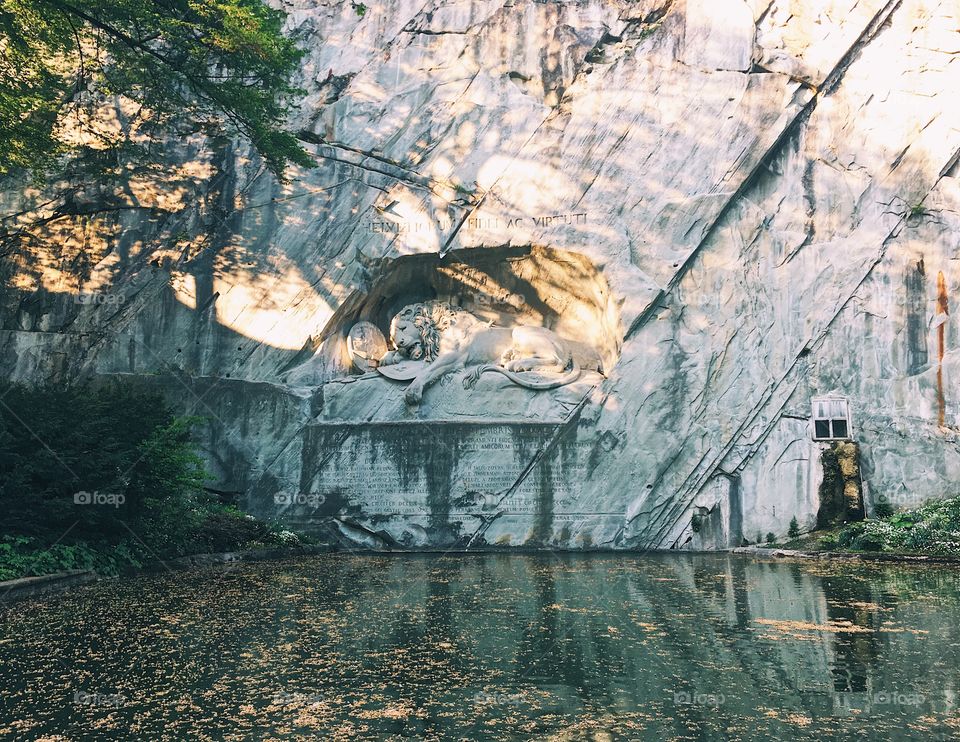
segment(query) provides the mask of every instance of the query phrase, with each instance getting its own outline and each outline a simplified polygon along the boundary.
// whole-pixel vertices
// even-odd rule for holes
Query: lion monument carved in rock
[[[425,361],[428,365],[413,380],[405,392],[405,401],[413,406],[419,403],[427,386],[446,374],[473,366],[463,382],[465,387],[471,387],[485,371],[500,373],[516,384],[532,390],[545,390],[559,387],[576,381],[582,373],[579,364],[575,363],[570,345],[551,330],[533,326],[495,327],[478,319],[463,309],[438,300],[406,305],[391,321],[390,340],[394,349],[387,352],[380,358],[379,365],[386,366],[408,360]],[[558,378],[534,381],[517,375],[526,371],[561,373]]]

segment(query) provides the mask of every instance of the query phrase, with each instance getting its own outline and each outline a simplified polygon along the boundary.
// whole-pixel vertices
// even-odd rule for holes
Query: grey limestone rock
[[[860,445],[867,510],[881,493],[901,508],[960,492],[960,337],[955,321],[960,194],[957,177],[960,11],[953,0],[789,2],[785,0],[576,0],[572,2],[433,0],[383,0],[359,17],[345,2],[289,2],[287,31],[308,51],[298,81],[307,96],[289,123],[319,164],[277,183],[245,141],[171,140],[164,175],[135,175],[117,192],[84,181],[85,215],[50,219],[72,175],[40,191],[29,185],[0,193],[2,212],[32,236],[4,255],[0,374],[18,380],[121,375],[164,390],[185,409],[208,417],[203,448],[221,488],[241,492],[249,509],[368,548],[726,548],[768,532],[784,537],[793,517],[805,531],[817,522],[821,443],[812,440],[811,398],[836,394],[849,400],[852,436]],[[345,340],[355,322],[370,322],[388,336],[390,319],[405,304],[436,299],[453,302],[496,326],[541,325],[569,341],[582,374],[577,382],[544,392],[524,389],[493,373],[464,390],[460,369],[428,386],[418,407],[405,403],[403,383],[353,369]]]

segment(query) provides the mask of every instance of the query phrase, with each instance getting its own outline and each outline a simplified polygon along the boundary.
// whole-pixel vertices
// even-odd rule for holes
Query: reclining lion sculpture
[[[481,321],[465,310],[444,302],[430,301],[405,306],[391,321],[390,340],[394,348],[380,358],[379,365],[391,365],[406,360],[426,361],[428,365],[411,383],[405,393],[405,401],[412,406],[419,403],[427,386],[446,374],[473,366],[463,383],[465,387],[471,387],[485,371],[500,373],[514,383],[529,389],[544,390],[555,388],[574,382],[579,378],[582,369],[575,363],[570,345],[552,331],[542,327],[522,326],[499,328]],[[535,381],[523,378],[517,374],[524,371],[551,372],[563,374],[555,379]]]

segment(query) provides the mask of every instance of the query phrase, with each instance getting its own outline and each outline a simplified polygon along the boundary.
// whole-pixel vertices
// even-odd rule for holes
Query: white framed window
[[[850,417],[849,402],[847,398],[834,396],[832,397],[816,397],[812,399],[812,414],[811,421],[814,440],[842,440],[851,439],[852,429]]]

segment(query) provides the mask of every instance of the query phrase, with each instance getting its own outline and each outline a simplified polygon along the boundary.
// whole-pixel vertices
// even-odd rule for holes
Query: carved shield
[[[387,352],[388,346],[384,335],[373,323],[366,321],[360,321],[353,325],[347,337],[347,346],[350,357],[356,369],[364,373],[374,369],[375,363]]]
[[[380,366],[376,369],[379,373],[387,378],[400,381],[410,381],[416,378],[429,364],[424,361],[404,360],[396,364]]]

